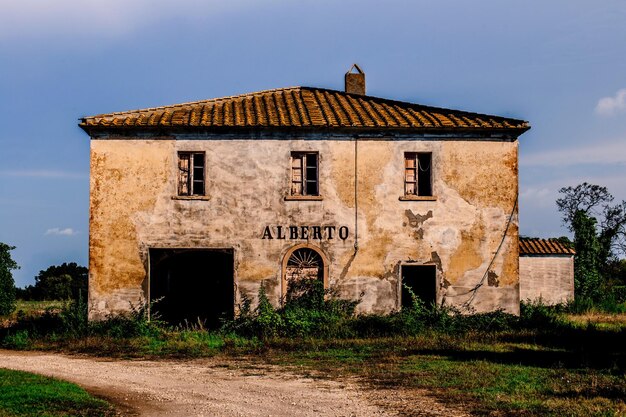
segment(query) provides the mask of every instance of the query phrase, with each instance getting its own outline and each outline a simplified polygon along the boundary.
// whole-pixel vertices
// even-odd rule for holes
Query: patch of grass
[[[596,300],[583,297],[578,297],[564,306],[569,313],[578,314],[583,314],[589,312],[597,312],[622,314],[626,313],[626,300],[623,298],[626,297],[626,287],[614,287],[611,291],[606,291],[600,299]],[[619,291],[614,290],[619,289]]]
[[[626,412],[625,346],[626,330],[606,330],[593,327],[573,327],[554,333],[525,329],[496,332],[474,331],[452,334],[431,330],[412,336],[365,338],[293,338],[283,337],[259,338],[199,330],[164,329],[159,332],[125,337],[102,334],[73,338],[29,338],[29,348],[47,349],[114,357],[182,358],[215,356],[240,357],[296,368],[297,373],[333,378],[344,375],[357,377],[377,389],[406,389],[410,396],[410,389],[426,389],[442,401],[454,404],[464,404],[467,409],[480,414],[503,413],[507,415],[619,415]]]
[[[12,313],[8,315],[0,316],[0,327],[6,327],[15,323],[18,319],[26,317],[40,316],[47,311],[60,312],[68,302],[62,301],[31,301],[17,300],[16,307]]]
[[[16,308],[15,311],[17,312],[21,311],[27,315],[43,312],[50,309],[54,309],[59,310],[64,307],[67,303],[67,301],[58,300],[46,301],[33,301],[17,300]]]
[[[591,325],[596,326],[597,328],[609,330],[618,330],[626,328],[626,313],[616,314],[594,311],[589,311],[579,314],[567,314],[565,318],[578,327],[585,327]]]
[[[582,363],[567,368],[558,358],[571,352],[560,349],[525,343],[518,344],[494,340],[484,341],[476,334],[436,339],[424,336],[368,340],[310,341],[301,345],[301,350],[293,349],[295,345],[279,340],[269,341],[269,349],[263,356],[272,363],[306,369],[318,376],[331,375],[347,375],[359,377],[378,389],[393,389],[400,395],[410,395],[410,389],[426,389],[442,401],[452,404],[463,404],[470,410],[479,414],[574,416],[610,416],[626,414],[626,381],[623,370],[610,368],[600,369],[588,368]],[[545,359],[538,360],[542,355],[547,355]]]
[[[533,414],[538,415],[615,415],[626,410],[624,399],[626,388],[622,377],[603,373],[593,370],[582,371],[577,370],[528,366],[510,363],[500,363],[483,360],[459,361],[453,358],[434,355],[415,355],[404,359],[383,378],[407,386],[437,390],[444,388],[449,389],[452,397],[460,401],[470,401],[475,404],[476,411],[487,412],[496,411],[505,412],[509,415]]]
[[[0,416],[22,416],[26,417],[33,416],[75,416],[94,417],[99,416],[106,417],[115,415],[114,410],[107,402],[93,397],[77,385],[54,379],[24,372],[0,369]]]

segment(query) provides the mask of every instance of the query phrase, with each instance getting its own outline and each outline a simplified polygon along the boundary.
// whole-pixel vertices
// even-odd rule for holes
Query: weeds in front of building
[[[626,412],[626,382],[623,377],[626,366],[626,327],[624,323],[609,327],[589,322],[577,322],[568,318],[566,306],[547,306],[539,302],[523,304],[520,317],[498,312],[470,315],[437,305],[427,306],[415,297],[412,306],[390,315],[355,315],[355,301],[341,300],[314,280],[293,286],[281,307],[272,306],[262,287],[256,305],[244,298],[238,318],[224,322],[220,329],[206,331],[201,323],[184,323],[176,327],[148,318],[146,308],[134,308],[132,313],[98,322],[87,322],[86,303],[81,299],[59,308],[55,306],[42,313],[21,314],[11,326],[2,330],[0,338],[3,347],[17,349],[41,349],[119,357],[169,357],[244,356],[248,359],[289,366],[298,366],[298,370],[320,376],[354,376],[377,389],[409,390],[426,389],[442,401],[459,404],[479,414],[502,413],[509,415],[615,415]]]
[[[220,329],[206,329],[203,322],[185,322],[173,325],[160,321],[158,317],[148,318],[149,305],[133,306],[130,313],[112,315],[103,321],[87,321],[87,304],[81,296],[76,300],[52,305],[43,311],[17,312],[12,324],[0,329],[2,346],[13,348],[28,348],[31,342],[58,342],[103,337],[117,339],[147,338],[166,339],[172,335],[205,333],[224,340],[224,346],[234,339],[255,341],[261,344],[270,340],[285,338],[332,340],[341,339],[409,337],[433,333],[445,335],[462,336],[470,334],[500,334],[531,333],[536,335],[565,334],[569,332],[601,330],[601,327],[590,321],[585,323],[568,319],[568,314],[593,311],[586,301],[550,306],[543,304],[541,300],[522,303],[520,316],[511,315],[500,310],[484,313],[469,314],[450,306],[434,304],[427,305],[408,289],[412,299],[411,306],[389,314],[355,314],[359,301],[340,299],[333,290],[324,289],[322,281],[313,279],[303,279],[290,284],[289,289],[280,307],[272,305],[262,284],[255,307],[249,297],[244,296],[239,307],[239,314],[233,319],[223,320]],[[626,312],[626,304],[613,297],[607,297],[600,311],[619,313]],[[616,319],[620,333],[626,332],[626,322],[622,329]]]

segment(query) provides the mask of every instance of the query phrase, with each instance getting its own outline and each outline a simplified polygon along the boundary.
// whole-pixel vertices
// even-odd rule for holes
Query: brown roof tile
[[[525,238],[521,237],[519,240],[519,253],[521,256],[538,255],[575,255],[575,249],[568,247],[556,239]]]
[[[420,105],[374,97],[353,95],[339,91],[306,87],[287,88],[263,91],[241,95],[153,108],[97,115],[83,118],[79,126],[86,130],[101,128],[134,128],[164,127],[211,128],[215,127],[252,128],[284,127],[295,128],[336,128],[418,130],[428,131],[457,129],[470,130],[513,130],[521,133],[530,127],[528,122],[521,120]]]

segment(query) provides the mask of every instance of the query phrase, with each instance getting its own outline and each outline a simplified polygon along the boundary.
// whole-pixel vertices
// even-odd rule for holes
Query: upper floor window
[[[291,196],[319,196],[319,154],[316,152],[292,152],[291,157]]]
[[[430,153],[406,152],[404,157],[405,163],[405,196],[432,196],[432,171],[431,167],[432,159],[432,154]]]
[[[178,185],[178,195],[183,196],[201,196],[205,195],[205,152],[178,152],[178,159],[179,174]]]

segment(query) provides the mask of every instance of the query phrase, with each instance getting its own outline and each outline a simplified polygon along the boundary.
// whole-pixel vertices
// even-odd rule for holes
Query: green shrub
[[[11,271],[20,268],[11,257],[10,251],[16,248],[0,242],[0,315],[8,315],[14,311],[16,304],[16,293],[13,276]]]
[[[31,342],[29,332],[26,330],[18,330],[13,333],[8,333],[3,339],[1,344],[4,348],[21,350],[26,349],[30,346]]]
[[[290,284],[283,307],[276,309],[269,301],[264,286],[259,289],[259,301],[257,307],[252,312],[250,299],[244,297],[239,316],[232,321],[224,323],[222,332],[247,337],[257,337],[263,339],[274,337],[308,337],[331,338],[408,336],[419,334],[427,330],[443,333],[455,333],[471,331],[500,331],[514,328],[520,323],[518,318],[501,310],[488,313],[466,315],[452,307],[434,304],[427,305],[408,289],[412,299],[411,306],[387,315],[369,314],[354,315],[358,301],[340,299],[335,292],[324,290],[322,282],[315,280],[300,280]]]
[[[463,325],[463,329],[469,331],[497,332],[509,330],[516,328],[521,319],[514,315],[505,312],[501,309],[490,312],[468,315],[464,316],[460,319]]]
[[[618,304],[622,304],[626,303],[626,285],[616,285],[612,287],[612,294]]]
[[[61,332],[66,335],[70,336],[79,337],[86,334],[88,331],[89,325],[87,317],[88,312],[88,308],[87,304],[79,294],[78,300],[67,302],[58,314],[60,319]]]
[[[597,301],[587,297],[578,297],[574,300],[567,303],[565,307],[566,311],[573,314],[583,314],[591,311],[610,313],[626,313],[626,301],[623,301],[620,287],[617,287],[617,290],[612,289],[604,292],[604,296]]]
[[[267,296],[264,284],[260,288],[258,298],[258,305],[256,311],[256,319],[254,322],[255,332],[259,337],[266,338],[276,336],[280,334],[284,325],[281,315],[277,313]]]
[[[335,293],[323,289],[323,285],[320,281],[303,279],[289,284],[283,307],[276,309],[268,299],[264,284],[260,287],[257,306],[252,312],[250,299],[244,296],[238,317],[229,322],[225,322],[221,332],[250,337],[258,337],[264,339],[274,337],[301,337],[316,336],[339,337],[351,334],[351,330],[347,322],[352,318],[357,302],[337,298]]]
[[[139,308],[132,308],[128,314],[111,315],[106,320],[89,322],[87,318],[87,305],[79,296],[79,300],[67,302],[60,310],[54,308],[46,309],[42,315],[18,315],[16,323],[7,329],[0,329],[0,340],[3,345],[16,347],[20,345],[24,348],[26,342],[35,338],[48,338],[52,340],[65,339],[76,339],[89,336],[105,336],[114,338],[153,337],[159,337],[164,330],[163,324],[157,321],[149,321],[146,314],[147,306]]]
[[[371,314],[354,315],[358,301],[340,299],[335,292],[324,290],[322,282],[315,280],[300,280],[290,284],[282,308],[275,308],[269,301],[264,286],[260,287],[257,306],[252,312],[250,299],[244,297],[240,309],[240,313],[234,320],[225,322],[222,328],[222,333],[265,339],[275,337],[300,337],[333,338],[411,336],[427,331],[454,334],[471,331],[500,331],[515,328],[519,323],[519,318],[500,310],[487,313],[467,315],[450,306],[433,304],[427,305],[408,288],[412,301],[409,307],[387,315]]]
[[[115,338],[152,337],[157,337],[161,335],[165,328],[165,324],[157,320],[148,320],[148,305],[145,304],[138,307],[131,305],[130,311],[123,314],[110,314],[105,320],[89,322],[86,327],[88,334],[93,335],[107,336]],[[80,317],[87,321],[86,309],[85,314]]]
[[[549,306],[544,303],[540,297],[540,299],[533,301],[520,302],[520,326],[524,328],[535,329],[552,329],[561,327],[565,324],[561,314],[566,308],[563,305]]]

